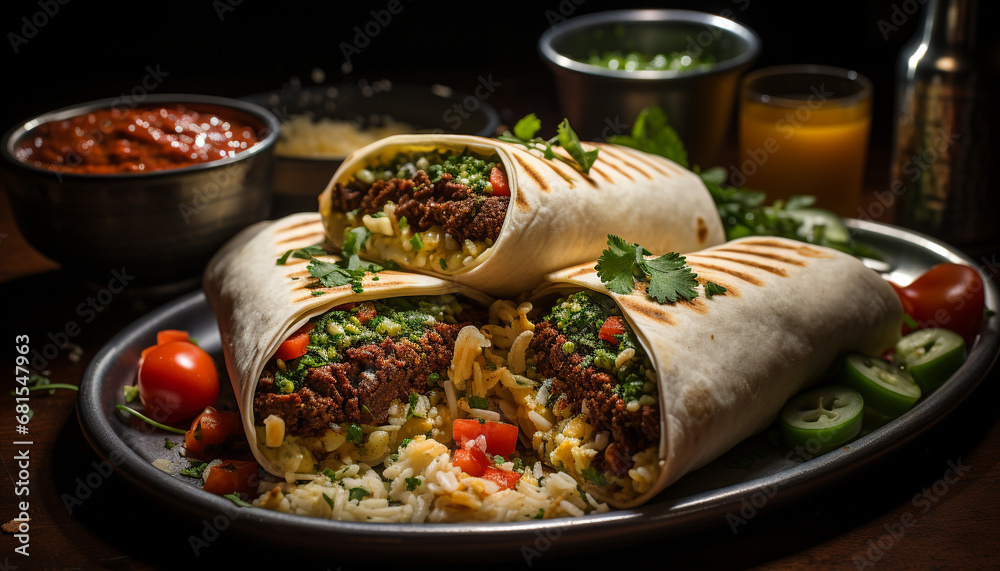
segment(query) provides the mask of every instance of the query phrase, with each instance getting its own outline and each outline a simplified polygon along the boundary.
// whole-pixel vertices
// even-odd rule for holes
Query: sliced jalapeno
[[[813,454],[822,453],[833,449],[854,438],[861,430],[863,418],[864,400],[861,394],[855,390],[841,385],[825,385],[799,394],[788,401],[782,409],[779,416],[779,427],[786,445],[792,448],[800,447]]]
[[[933,389],[948,379],[964,363],[966,356],[966,347],[963,338],[958,334],[947,329],[929,328],[915,331],[903,337],[895,346],[895,360],[902,364],[924,391]]]
[[[847,355],[840,376],[840,382],[858,391],[863,396],[865,405],[882,414],[891,417],[897,417],[911,408],[921,395],[921,390],[910,374],[900,367],[882,359],[857,353]]]

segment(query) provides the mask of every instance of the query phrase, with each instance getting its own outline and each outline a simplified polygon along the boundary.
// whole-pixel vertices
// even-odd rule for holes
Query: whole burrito
[[[523,430],[533,435],[533,446],[543,462],[574,474],[588,492],[618,508],[641,504],[687,473],[711,461],[742,440],[768,427],[787,399],[817,380],[843,350],[878,355],[898,339],[903,310],[897,296],[883,279],[855,258],[837,251],[778,238],[745,238],[687,255],[687,263],[699,277],[698,298],[662,305],[647,297],[641,283],[632,294],[620,295],[605,288],[591,263],[553,273],[532,299],[536,306],[548,303],[553,309],[535,325],[528,351],[537,378],[555,378],[520,401]],[[621,315],[627,323],[616,339],[603,330],[606,315]],[[703,290],[707,280],[727,289],[708,298]],[[563,296],[552,306],[553,296]]]
[[[600,148],[599,157],[587,175],[558,160],[544,158],[542,153],[493,139],[460,135],[401,135],[384,138],[349,155],[318,199],[329,242],[337,248],[344,244],[346,230],[361,229],[362,256],[377,260],[391,260],[408,269],[449,278],[495,296],[512,296],[537,286],[548,272],[596,258],[603,249],[607,234],[614,233],[657,251],[687,252],[722,243],[726,236],[710,193],[696,174],[666,159],[629,148],[606,144],[586,144],[585,149]]]
[[[370,438],[371,428],[381,423],[398,407],[417,385],[423,394],[432,371],[448,369],[455,337],[472,305],[487,305],[493,300],[464,286],[423,275],[387,271],[364,276],[360,293],[347,286],[324,288],[305,270],[309,260],[290,256],[282,266],[275,263],[284,253],[323,242],[323,229],[318,214],[296,214],[274,222],[262,222],[248,228],[228,242],[209,263],[204,276],[205,291],[218,318],[227,368],[254,456],[267,471],[280,476],[315,473],[322,468],[318,452],[350,454],[354,461],[374,461],[387,455],[409,431],[431,431],[424,414],[393,433]],[[351,347],[329,343],[293,360],[303,365],[296,370],[276,356],[282,343],[302,327],[320,329],[333,340],[335,330],[353,343]],[[348,429],[352,426],[363,428],[352,448]],[[308,377],[307,364],[324,372],[325,376]],[[320,254],[317,259],[331,263],[339,258]],[[427,408],[430,404],[420,401],[413,406]],[[346,376],[363,380],[351,384]]]

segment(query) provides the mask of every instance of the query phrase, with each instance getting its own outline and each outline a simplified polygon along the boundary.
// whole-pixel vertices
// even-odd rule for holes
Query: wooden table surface
[[[872,465],[790,505],[764,508],[734,531],[723,518],[708,529],[667,536],[636,546],[595,546],[596,552],[583,554],[549,553],[527,563],[520,553],[506,554],[513,561],[495,564],[487,553],[472,564],[478,567],[508,568],[525,566],[603,568],[614,565],[634,566],[654,554],[657,567],[698,568],[795,568],[980,569],[1000,566],[1000,380],[996,367],[978,388],[940,423]],[[280,536],[269,545],[251,544],[224,532],[196,556],[188,538],[202,535],[204,522],[169,510],[115,474],[100,472],[100,460],[84,437],[79,424],[75,391],[61,390],[50,396],[34,393],[31,398],[30,434],[23,437],[14,434],[14,398],[6,395],[0,455],[3,464],[0,524],[19,517],[19,502],[30,501],[29,557],[15,551],[21,539],[9,533],[0,534],[0,569],[139,569],[176,568],[189,563],[260,566],[273,560],[294,569],[361,569],[379,561],[377,552],[367,562],[333,559],[318,560],[282,552]],[[120,294],[85,319],[79,307],[95,294],[30,247],[19,235],[4,194],[0,199],[0,294],[8,370],[2,386],[13,386],[15,335],[29,335],[33,347],[71,342],[44,363],[52,382],[79,384],[90,360],[117,331],[165,301]],[[885,188],[885,153],[873,148],[868,188]],[[74,337],[61,340],[59,332],[72,320],[80,327]],[[456,565],[442,545],[442,563]],[[12,444],[30,436],[30,447]],[[30,460],[18,459],[26,449]]]

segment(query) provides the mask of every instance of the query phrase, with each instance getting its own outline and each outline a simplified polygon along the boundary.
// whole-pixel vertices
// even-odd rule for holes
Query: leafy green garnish
[[[184,429],[175,428],[155,421],[149,418],[135,410],[125,405],[116,405],[116,409],[133,415],[145,422],[160,429],[177,434],[186,434]]]
[[[355,500],[359,501],[370,495],[370,492],[366,489],[362,487],[357,487],[349,490],[349,501],[353,501]]]
[[[704,285],[704,291],[707,298],[711,299],[715,295],[719,295],[723,294],[727,291],[726,288],[715,283],[710,281],[706,281]]]
[[[606,485],[606,481],[602,475],[593,467],[589,467],[581,471],[582,476],[588,481],[596,485],[600,485],[601,486]]]
[[[419,396],[417,393],[411,392],[408,398],[409,406],[406,415],[406,419],[410,419],[414,415],[415,411],[417,405],[419,400]]]
[[[333,507],[334,509],[334,502],[330,497],[325,494],[321,494],[323,498],[332,511]]]
[[[421,483],[421,479],[418,477],[407,477],[405,480],[407,491],[412,491],[416,489]]]
[[[471,408],[482,409],[489,409],[489,400],[483,397],[473,395],[468,397],[468,403]]]
[[[674,303],[680,299],[689,300],[697,297],[697,276],[685,262],[685,258],[676,253],[668,253],[658,258],[646,259],[650,252],[638,244],[630,244],[618,236],[608,235],[608,248],[603,251],[595,268],[600,279],[610,291],[624,295],[633,293],[636,281],[647,282],[646,295],[659,303]]]
[[[533,518],[533,519],[537,519],[539,520],[544,518],[544,514],[545,512],[544,508],[539,508],[539,509],[537,513]]]
[[[347,440],[352,443],[356,445],[361,444],[363,437],[363,431],[360,425],[354,423],[348,424],[347,435]]]
[[[197,461],[191,461],[190,466],[180,471],[178,474],[195,478],[202,478],[204,471],[209,464]]]
[[[634,124],[630,135],[616,135],[608,138],[609,142],[626,146],[665,157],[683,166],[688,168],[688,159],[686,150],[679,136],[669,123],[665,114],[659,106],[651,106],[643,109],[639,114]]]
[[[177,444],[172,441],[165,437],[164,446],[167,450],[170,450]]]
[[[330,482],[336,481],[337,477],[335,472],[331,469],[330,468],[326,468],[322,470],[321,474],[322,474],[327,477],[332,481]]]
[[[544,157],[549,160],[557,159],[571,166],[584,174],[588,174],[599,154],[599,149],[585,150],[579,138],[565,118],[557,127],[557,135],[547,140],[535,135],[541,130],[541,122],[533,112],[519,120],[514,126],[513,133],[509,130],[497,138],[501,141],[524,146],[529,149],[541,151]],[[553,151],[555,146],[562,146],[571,157],[566,157]]]
[[[245,501],[237,494],[233,493],[234,494],[229,494],[222,496],[230,500],[235,504],[240,507],[250,508],[254,506],[253,505]]]
[[[124,399],[126,403],[131,403],[139,398],[139,390],[137,385],[128,385],[123,388]]]
[[[317,256],[327,254],[322,242],[302,248],[296,249],[291,249],[287,251],[280,257],[276,261],[276,265],[285,265],[290,257],[301,259],[311,259]]]

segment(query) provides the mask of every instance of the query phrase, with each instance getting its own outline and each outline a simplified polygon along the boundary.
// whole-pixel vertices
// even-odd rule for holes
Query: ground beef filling
[[[333,423],[386,424],[390,405],[396,399],[406,400],[410,392],[425,393],[429,374],[446,370],[452,361],[454,343],[460,329],[471,322],[455,324],[438,323],[416,341],[387,338],[382,342],[347,348],[344,361],[308,370],[303,386],[292,394],[275,393],[273,371],[266,370],[259,381],[254,400],[255,423],[259,425],[271,414],[284,419],[287,434],[299,436],[319,436]]]
[[[575,352],[567,356],[562,352],[562,347],[569,339],[547,320],[537,324],[530,346],[534,351],[535,366],[541,375],[554,379],[551,389],[551,393],[564,395],[555,406],[568,406],[573,414],[579,414],[585,403],[588,410],[590,423],[598,430],[608,430],[611,434],[611,442],[602,455],[595,457],[594,466],[618,476],[625,475],[632,466],[631,456],[659,442],[660,437],[659,404],[641,406],[637,412],[629,412],[624,401],[614,391],[617,380],[607,372],[592,365],[581,367],[582,356]]]
[[[470,191],[464,185],[452,182],[452,176],[446,173],[436,182],[431,182],[425,171],[418,171],[412,179],[377,180],[368,188],[356,180],[346,186],[338,182],[332,192],[333,208],[345,212],[360,209],[360,214],[372,214],[381,211],[387,202],[395,202],[397,218],[405,216],[409,224],[417,231],[424,231],[435,225],[443,226],[444,231],[460,242],[469,239],[474,241],[497,240],[504,220],[510,197],[482,195]]]

